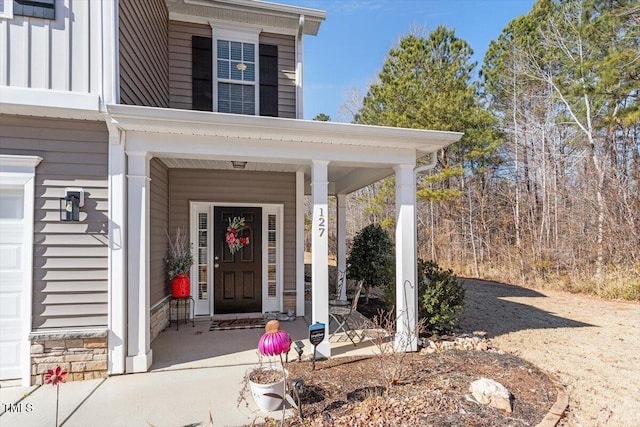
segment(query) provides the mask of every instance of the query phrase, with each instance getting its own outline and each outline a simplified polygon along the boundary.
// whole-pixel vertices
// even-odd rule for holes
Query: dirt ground
[[[624,302],[606,301],[586,296],[546,291],[538,291],[487,281],[464,279],[467,292],[461,326],[467,331],[485,331],[493,346],[523,358],[544,370],[557,376],[566,387],[569,394],[569,408],[564,424],[571,426],[625,426],[634,427],[640,425],[640,304]]]

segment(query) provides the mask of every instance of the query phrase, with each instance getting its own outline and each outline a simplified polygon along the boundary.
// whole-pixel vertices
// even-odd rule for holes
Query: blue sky
[[[269,0],[273,2],[324,10],[328,13],[317,36],[305,36],[304,45],[305,64],[304,79],[304,119],[311,119],[320,113],[328,114],[333,121],[349,121],[342,107],[354,92],[364,95],[368,86],[378,74],[389,50],[402,36],[410,33],[412,28],[419,28],[427,34],[441,24],[456,31],[457,36],[466,40],[474,50],[474,59],[480,66],[490,41],[497,38],[509,21],[531,10],[535,0]]]

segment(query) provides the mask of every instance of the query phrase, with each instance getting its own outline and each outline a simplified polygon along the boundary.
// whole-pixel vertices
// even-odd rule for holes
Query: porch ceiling
[[[243,169],[239,170],[234,168],[231,160],[218,160],[183,158],[158,157],[168,168],[185,169],[202,169],[225,170],[234,173],[240,173],[244,171],[253,172],[266,172],[295,173],[301,166],[305,173],[305,191],[307,195],[311,194],[310,185],[310,172],[308,167],[296,164],[273,163],[248,161]],[[334,164],[328,166],[329,194],[347,194],[392,174],[393,170],[389,167],[370,167],[366,168],[354,166],[338,165]]]

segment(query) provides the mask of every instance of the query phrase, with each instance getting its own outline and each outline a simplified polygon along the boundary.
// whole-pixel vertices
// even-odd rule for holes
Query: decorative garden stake
[[[285,397],[287,393],[286,386],[286,372],[282,355],[289,352],[291,344],[291,336],[285,331],[280,329],[280,323],[276,320],[270,320],[265,327],[265,332],[260,339],[258,346],[259,353],[265,356],[279,356],[283,374],[285,379],[284,386],[284,391],[282,407],[282,423],[284,423],[284,418],[286,406],[285,403]]]
[[[56,405],[55,426],[58,427],[58,418],[59,396],[59,383],[64,383],[66,382],[65,378],[67,374],[60,366],[56,366],[55,370],[48,370],[44,377],[45,384],[51,384],[56,387]]]
[[[309,339],[314,348],[313,347],[312,370],[315,370],[315,366],[316,354],[317,346],[324,340],[325,336],[325,323],[317,322],[309,326]]]

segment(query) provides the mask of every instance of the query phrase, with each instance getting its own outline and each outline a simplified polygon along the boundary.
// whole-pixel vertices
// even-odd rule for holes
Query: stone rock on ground
[[[504,410],[509,413],[513,411],[512,404],[512,395],[503,385],[493,380],[485,378],[482,378],[471,383],[469,391],[478,402],[495,408]]]

